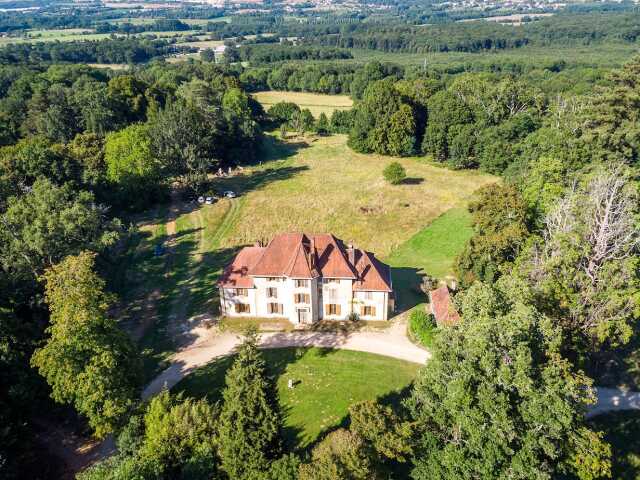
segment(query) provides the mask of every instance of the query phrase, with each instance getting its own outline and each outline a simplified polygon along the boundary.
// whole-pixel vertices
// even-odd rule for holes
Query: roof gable
[[[354,253],[355,261],[355,267],[358,273],[358,279],[354,284],[354,290],[378,291],[392,292],[391,284],[390,271],[388,267],[377,260],[373,255],[366,251],[357,249]]]

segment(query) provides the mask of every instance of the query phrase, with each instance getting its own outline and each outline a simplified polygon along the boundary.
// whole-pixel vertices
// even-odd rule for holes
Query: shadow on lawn
[[[400,314],[409,310],[417,305],[426,301],[426,296],[420,288],[424,274],[421,270],[411,267],[391,267],[391,273],[395,294],[396,292],[396,313]]]

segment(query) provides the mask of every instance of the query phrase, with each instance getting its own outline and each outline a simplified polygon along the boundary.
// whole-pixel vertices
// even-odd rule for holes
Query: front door
[[[304,308],[306,309],[298,309],[298,323],[309,323],[309,309]]]

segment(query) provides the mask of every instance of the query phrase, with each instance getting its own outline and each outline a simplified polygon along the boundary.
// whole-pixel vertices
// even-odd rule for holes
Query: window
[[[325,281],[325,283],[339,283],[340,281],[339,279],[335,278],[326,278]]]
[[[371,306],[363,306],[361,311],[363,316],[375,316],[376,312],[376,311],[375,307]]]
[[[308,286],[308,280],[301,280],[297,279],[296,281],[295,279],[295,287],[298,288],[307,288]]]
[[[336,289],[326,289],[327,296],[329,300],[337,300],[338,297]]]
[[[235,306],[235,312],[238,313],[250,313],[250,306],[247,304],[240,303],[236,303]]]
[[[235,290],[235,295],[237,296],[241,296],[245,297],[248,296],[248,289],[242,288],[238,288],[236,289]]]
[[[268,306],[268,313],[271,314],[283,314],[283,305],[278,303],[268,303],[267,308]]]
[[[275,288],[271,287],[267,289],[267,297],[270,298],[277,298],[277,288]]]
[[[294,297],[294,302],[299,304],[301,303],[305,304],[309,304],[310,302],[310,295],[308,294],[295,294]]]
[[[373,298],[373,292],[367,291],[368,292],[364,292],[364,299],[367,300],[372,300]]]
[[[325,306],[325,310],[327,315],[340,315],[341,311],[341,306],[338,304],[326,304]]]
[[[268,276],[267,281],[272,282],[278,282],[279,280],[279,278],[277,277],[269,277]]]

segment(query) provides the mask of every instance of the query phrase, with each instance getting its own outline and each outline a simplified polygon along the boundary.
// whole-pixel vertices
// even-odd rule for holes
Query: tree
[[[120,113],[122,121],[126,123],[140,122],[146,120],[146,111],[148,104],[145,92],[147,85],[142,81],[131,75],[122,75],[112,78],[108,83],[107,94],[115,106],[118,106],[114,110]]]
[[[299,480],[332,480],[337,479],[360,480],[374,480],[379,478],[366,451],[363,438],[345,429],[339,429],[330,433],[313,449],[310,463],[304,464],[300,467]]]
[[[181,395],[171,396],[168,391],[164,390],[147,404],[144,412],[139,415],[132,415],[118,436],[117,440],[118,454],[100,462],[78,474],[78,480],[108,480],[131,479],[168,480],[172,479],[211,480],[222,478],[218,469],[219,461],[216,455],[216,439],[218,410],[204,399],[198,400],[190,398],[183,399]]]
[[[403,182],[406,177],[406,171],[402,165],[398,162],[392,162],[387,165],[383,171],[383,175],[386,181],[393,185],[397,185]]]
[[[180,101],[172,103],[159,113],[157,117],[150,126],[151,146],[153,154],[159,161],[165,174],[178,177],[184,184],[190,184],[201,180],[206,177],[207,172],[211,171],[225,155],[223,147],[224,123],[218,107],[204,99],[200,102],[192,99],[190,104]],[[235,136],[227,140],[242,143],[243,137]]]
[[[509,270],[529,237],[529,231],[527,223],[528,214],[525,202],[517,189],[513,186],[494,183],[479,190],[477,200],[470,203],[468,209],[472,216],[474,232],[461,254],[457,257],[455,265],[456,273],[463,287],[467,287],[477,280],[490,283],[496,280],[504,273]]]
[[[448,159],[450,154],[449,145],[451,138],[449,134],[449,129],[457,125],[471,124],[474,121],[472,109],[459,97],[448,91],[439,91],[429,98],[428,105],[428,123],[423,140],[422,149],[425,153],[431,154],[436,160],[443,161]]]
[[[108,316],[107,312],[113,298],[105,292],[105,282],[94,271],[94,254],[83,252],[76,256],[70,256],[44,273],[46,299],[50,310],[50,326],[46,329],[49,337],[43,347],[36,350],[32,358],[32,364],[47,381],[52,388],[52,398],[58,402],[72,404],[80,414],[86,416],[97,437],[102,438],[117,427],[136,402],[141,370],[141,365],[134,346],[126,334],[119,329],[115,321]]]
[[[304,109],[300,111],[294,111],[291,119],[289,123],[294,130],[300,135],[302,135],[313,127],[314,121],[313,117],[311,113],[308,109]]]
[[[218,463],[215,453],[215,437],[217,433],[218,412],[203,399],[195,400],[190,398],[172,397],[166,390],[151,400],[144,417],[144,436],[139,452],[140,456],[160,468],[165,478],[216,478]]]
[[[602,167],[566,194],[546,217],[542,241],[537,242],[523,258],[521,266],[524,273],[531,281],[541,306],[546,306],[547,313],[555,318],[563,329],[568,349],[574,353],[596,352],[604,346],[616,346],[626,343],[632,336],[638,302],[637,292],[640,282],[638,275],[640,236],[637,226],[637,194],[635,184],[629,179],[630,171],[619,165],[612,167]]]
[[[237,356],[226,375],[223,397],[224,401],[220,416],[219,437],[219,451],[222,467],[229,477],[236,479],[250,479],[268,470],[269,462],[278,458],[281,451],[281,421],[277,405],[276,391],[265,373],[265,362],[257,347],[257,332],[248,330],[238,350]]]
[[[403,463],[409,459],[412,453],[412,427],[409,422],[405,422],[388,406],[384,406],[373,401],[363,401],[349,407],[350,431],[364,439],[369,446],[375,458],[385,458]]]
[[[119,221],[106,221],[104,207],[96,204],[92,194],[85,191],[76,192],[69,186],[57,187],[47,180],[42,179],[35,182],[31,191],[20,197],[9,198],[7,209],[0,217],[0,266],[12,283],[16,292],[24,290],[27,295],[33,293],[36,288],[36,279],[46,269],[59,262],[68,255],[76,255],[82,250],[101,252],[117,240],[120,227]]]
[[[268,115],[276,122],[281,123],[286,123],[290,121],[293,117],[294,113],[300,112],[300,108],[297,104],[290,102],[286,102],[282,101],[284,102],[279,102],[270,107],[268,111]]]
[[[326,135],[329,131],[330,127],[329,122],[327,115],[323,112],[321,112],[315,125],[315,129],[319,135]]]
[[[551,320],[538,312],[532,305],[526,284],[505,276],[493,286],[476,283],[463,296],[461,303],[462,322],[459,326],[442,330],[435,341],[429,366],[421,371],[410,398],[406,403],[414,420],[418,441],[412,475],[414,479],[504,478],[549,479],[564,473],[587,479],[610,476],[610,449],[600,435],[586,428],[584,417],[586,406],[596,400],[588,378],[578,371],[560,354],[561,333]]]
[[[161,166],[152,153],[148,126],[139,124],[133,124],[117,132],[110,133],[105,139],[104,155],[106,166],[106,179],[119,189],[118,200],[120,204],[140,208],[158,197],[161,191]]]
[[[402,104],[397,111],[390,116],[387,134],[387,145],[386,149],[390,155],[397,156],[407,156],[414,153],[416,140],[416,124],[412,108],[406,104]]]
[[[0,174],[17,187],[22,186],[30,186],[39,178],[45,178],[60,185],[66,182],[79,180],[80,170],[78,163],[57,146],[53,145],[45,137],[33,136],[22,139],[15,145],[0,148]]]
[[[200,57],[203,62],[207,62],[214,63],[215,61],[215,51],[210,48],[206,48],[200,52]]]

